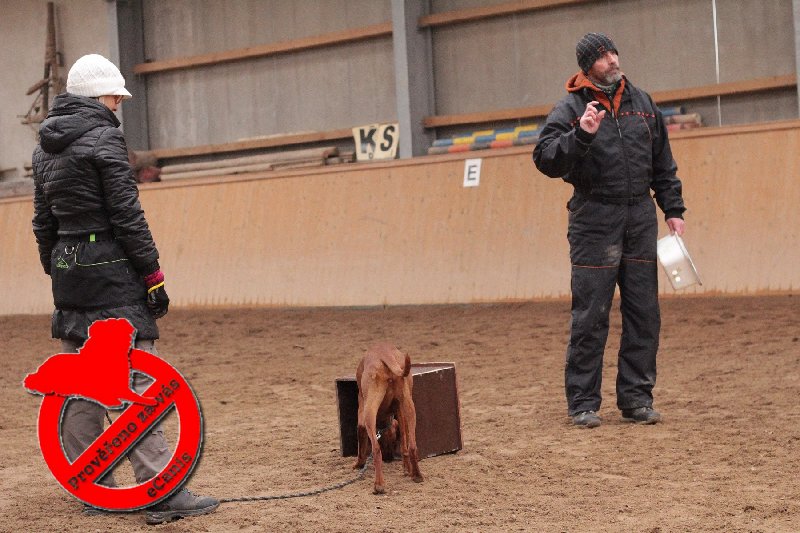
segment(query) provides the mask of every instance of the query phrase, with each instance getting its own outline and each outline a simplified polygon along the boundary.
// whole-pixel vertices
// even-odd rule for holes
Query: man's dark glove
[[[156,319],[160,318],[167,314],[169,303],[169,298],[165,290],[163,273],[158,270],[144,277],[145,283],[148,289],[147,298],[147,305],[153,316]]]

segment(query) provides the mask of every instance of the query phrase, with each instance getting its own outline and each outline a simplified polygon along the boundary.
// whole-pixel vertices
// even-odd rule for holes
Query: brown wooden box
[[[454,363],[440,363],[412,363],[413,387],[413,397],[417,414],[416,439],[420,458],[430,457],[460,450],[463,444],[461,434],[460,408]],[[357,434],[358,388],[354,375],[335,379],[336,385],[340,430],[341,456],[356,456],[358,451]]]

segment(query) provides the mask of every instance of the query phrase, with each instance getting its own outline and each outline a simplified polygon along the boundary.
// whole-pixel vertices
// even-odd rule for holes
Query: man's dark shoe
[[[145,511],[145,520],[148,525],[152,525],[159,524],[186,517],[197,516],[213,512],[220,504],[219,500],[211,497],[196,496],[186,489],[180,491]]]
[[[625,422],[629,422],[648,425],[657,423],[661,421],[661,417],[660,413],[650,407],[641,407],[633,409],[622,409],[622,420]]]
[[[579,427],[584,428],[594,428],[600,426],[602,422],[600,418],[595,411],[583,411],[571,416],[573,424]]]

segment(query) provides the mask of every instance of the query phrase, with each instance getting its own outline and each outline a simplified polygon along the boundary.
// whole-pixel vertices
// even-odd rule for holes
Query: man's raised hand
[[[601,122],[606,115],[606,111],[604,110],[598,112],[595,106],[600,103],[597,101],[590,101],[587,105],[583,115],[580,119],[580,127],[588,133],[595,134],[599,128]]]

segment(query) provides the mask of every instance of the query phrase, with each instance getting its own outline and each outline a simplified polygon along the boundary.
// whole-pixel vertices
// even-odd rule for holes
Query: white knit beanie
[[[109,60],[99,54],[89,54],[81,57],[74,63],[68,73],[66,91],[69,93],[81,96],[94,97],[109,95],[116,95],[128,98],[132,96],[125,88],[125,81],[118,68]]]

